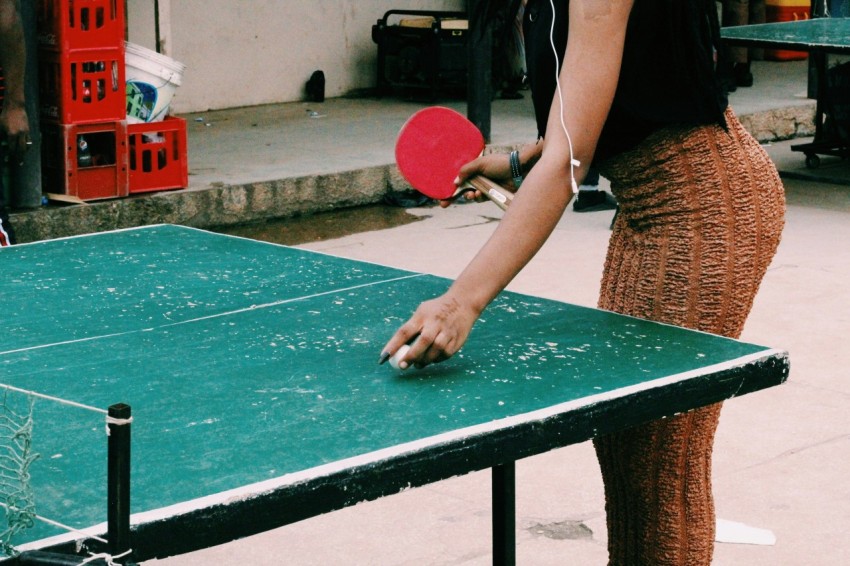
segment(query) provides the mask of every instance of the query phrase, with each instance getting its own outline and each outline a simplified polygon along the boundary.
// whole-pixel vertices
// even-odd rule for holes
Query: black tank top
[[[689,126],[716,123],[725,127],[724,111],[729,103],[715,75],[715,56],[719,42],[719,24],[714,0],[635,0],[629,19],[619,80],[612,106],[600,137],[594,160],[600,161],[634,147],[653,131],[672,125]],[[528,74],[539,134],[544,136],[550,107],[555,91],[555,61],[550,42],[551,11],[550,0],[529,0],[524,17],[524,31]],[[555,10],[554,43],[558,51],[558,62],[562,61],[568,26],[568,0],[554,0]]]

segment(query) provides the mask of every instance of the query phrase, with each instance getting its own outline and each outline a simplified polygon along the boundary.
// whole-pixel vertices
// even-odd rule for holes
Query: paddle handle
[[[496,183],[482,176],[475,176],[467,180],[467,184],[479,191],[487,197],[503,210],[507,210],[514,197],[513,193]]]

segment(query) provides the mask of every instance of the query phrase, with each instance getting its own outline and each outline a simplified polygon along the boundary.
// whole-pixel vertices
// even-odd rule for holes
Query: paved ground
[[[850,186],[789,179],[787,227],[777,256],[766,277],[743,336],[745,340],[790,350],[792,369],[788,384],[726,403],[716,445],[714,480],[719,518],[771,531],[777,539],[772,545],[718,543],[715,564],[723,565],[850,564],[850,545],[845,537],[850,525],[850,386],[843,354],[850,326],[848,279],[850,275]],[[489,475],[476,473],[367,503],[224,546],[181,557],[151,562],[165,566],[205,564],[394,565],[445,564],[483,565],[489,563]],[[606,564],[602,486],[592,447],[585,443],[518,462],[518,564]],[[485,203],[408,210],[421,221],[302,245],[333,254],[452,277],[456,276],[492,231],[501,213],[493,204]],[[579,214],[568,211],[545,247],[509,288],[584,305],[594,305],[609,229],[611,212]],[[798,95],[806,90],[799,72],[805,66],[774,67],[756,66],[756,86],[733,95],[733,105],[754,112],[783,107],[784,103],[810,104]],[[224,173],[225,164],[212,155],[193,158],[193,169],[206,162],[212,170],[198,171],[195,180],[255,174],[233,166]],[[371,144],[364,141],[362,151],[336,159],[313,146],[311,163],[355,165],[356,158],[386,159],[386,153],[371,153]],[[803,156],[789,151],[790,142],[777,142],[768,147],[775,161],[793,165]],[[500,123],[494,126],[494,141],[509,143],[522,140],[508,138]],[[769,77],[759,72],[782,68]],[[252,137],[246,134],[242,143],[250,146]],[[307,119],[333,121],[330,110],[325,118]],[[789,67],[798,71],[789,80]],[[198,126],[213,131],[216,126]]]

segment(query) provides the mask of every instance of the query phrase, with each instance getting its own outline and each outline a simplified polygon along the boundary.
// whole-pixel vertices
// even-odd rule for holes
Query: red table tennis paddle
[[[467,191],[478,190],[505,211],[513,198],[513,193],[484,177],[478,176],[471,178],[460,188],[453,183],[461,166],[478,157],[485,148],[484,138],[476,126],[460,113],[447,107],[433,106],[418,111],[409,118],[400,130],[395,147],[396,162],[401,173],[411,186],[426,196],[440,200],[450,200]]]

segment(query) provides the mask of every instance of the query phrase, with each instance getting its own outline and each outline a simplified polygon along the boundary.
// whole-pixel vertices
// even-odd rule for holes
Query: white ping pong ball
[[[399,363],[404,357],[410,349],[410,346],[405,344],[400,347],[389,360],[390,364],[393,368],[397,370],[402,369],[399,367]]]

